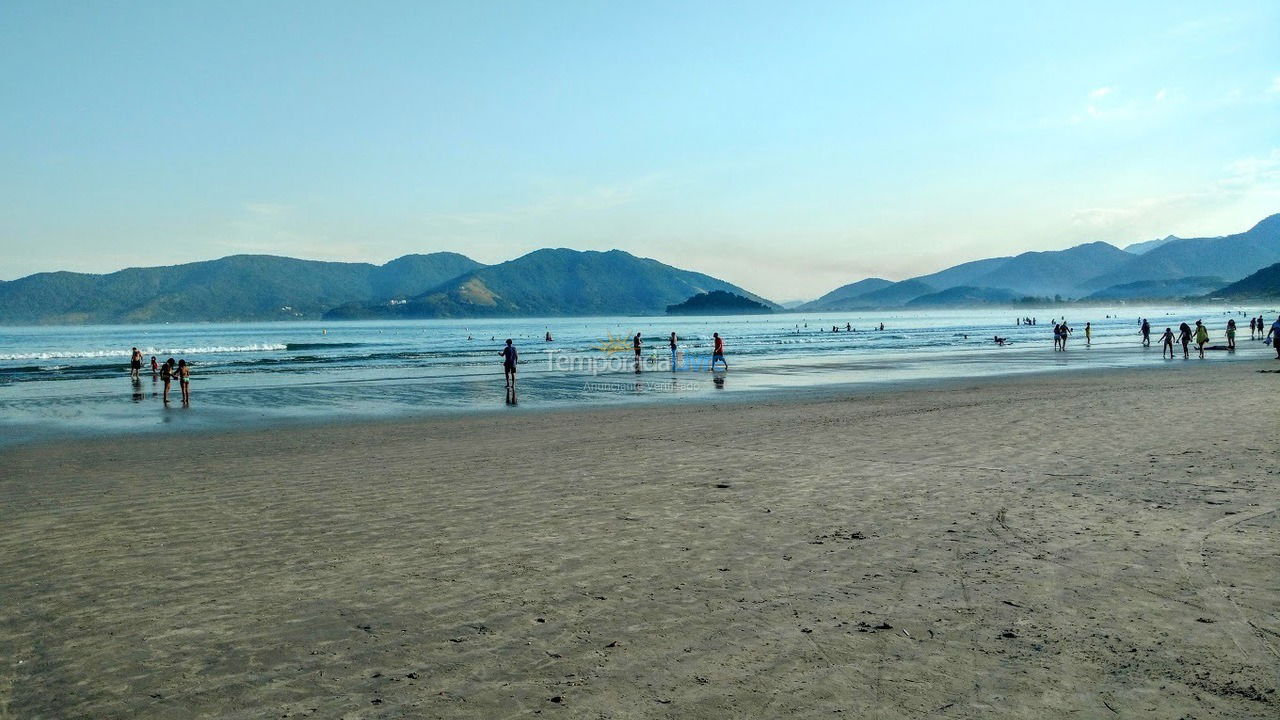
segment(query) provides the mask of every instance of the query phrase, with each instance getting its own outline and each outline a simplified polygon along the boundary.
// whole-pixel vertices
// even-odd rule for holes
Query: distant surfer
[[[516,376],[516,369],[518,358],[518,353],[511,339],[506,339],[505,346],[500,352],[503,359],[504,375],[506,382],[506,386],[510,388],[514,387]]]

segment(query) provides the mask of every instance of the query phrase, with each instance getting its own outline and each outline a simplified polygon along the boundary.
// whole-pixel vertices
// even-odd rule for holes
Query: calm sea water
[[[1267,357],[1270,349],[1249,340],[1247,317],[1269,308],[1126,307],[1117,309],[1072,309],[1067,318],[1075,330],[1067,354],[1052,351],[1052,309],[1026,309],[1039,324],[1018,326],[1014,310],[805,314],[692,318],[638,317],[406,321],[402,322],[296,323],[0,328],[0,445],[70,435],[166,430],[190,431],[290,421],[409,416],[482,410],[588,406],[635,402],[703,401],[732,393],[820,392],[831,388],[959,377],[976,377],[1084,367],[1168,366],[1158,347],[1140,348],[1137,319],[1150,317],[1154,335],[1182,321],[1206,320],[1216,345],[1223,343],[1226,318],[1237,317],[1239,353],[1211,352],[1208,362]],[[167,408],[160,400],[161,384],[145,369],[140,383],[130,382],[127,359],[133,345],[160,359],[184,358],[193,365],[191,407],[181,407],[176,382]],[[522,352],[515,406],[505,389],[498,350],[509,336]],[[706,371],[714,331],[725,337],[730,371],[724,374]],[[666,336],[677,331],[684,369],[670,370]],[[635,374],[629,337],[640,331],[645,345],[640,375]],[[1084,322],[1093,324],[1093,347],[1085,348]],[[991,341],[997,334],[1011,341],[1001,348]],[[610,337],[623,352],[608,354]]]

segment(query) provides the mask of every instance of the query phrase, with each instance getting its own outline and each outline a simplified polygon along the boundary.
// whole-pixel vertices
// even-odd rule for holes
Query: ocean
[[[1097,367],[1168,366],[1154,340],[1166,328],[1204,318],[1212,334],[1211,346],[1224,344],[1226,319],[1237,318],[1239,352],[1208,352],[1210,362],[1269,357],[1271,349],[1249,340],[1248,317],[1268,308],[1129,307],[1064,309],[1074,330],[1066,354],[1052,351],[1052,321],[1063,309],[911,311],[682,318],[618,317],[60,327],[0,328],[0,445],[76,436],[147,432],[196,432],[284,423],[610,405],[640,402],[704,402],[735,394],[791,394],[924,381]],[[128,371],[130,348],[136,346],[150,357],[186,359],[192,366],[192,404],[184,408],[175,382],[168,407],[161,402],[161,384],[145,366],[140,382],[131,382]],[[513,338],[521,356],[514,398],[506,391],[499,352],[506,338]],[[728,373],[708,370],[713,331],[725,337]],[[1142,349],[1137,328],[1141,317],[1151,318],[1153,347]],[[666,338],[674,330],[681,340],[677,369],[672,371]],[[644,341],[640,374],[636,373],[630,338],[639,331]],[[1084,322],[1093,324],[1093,347],[1085,347]],[[1019,314],[1038,319],[1035,326],[1015,324]],[[1002,347],[992,342],[996,334],[1010,341]]]

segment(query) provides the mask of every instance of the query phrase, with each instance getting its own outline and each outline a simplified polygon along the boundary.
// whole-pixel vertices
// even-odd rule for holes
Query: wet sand
[[[588,412],[510,413],[452,419],[58,443],[0,453],[0,718],[654,718],[821,717],[870,718],[1273,718],[1280,715],[1280,416],[1277,362],[1178,363],[1154,370],[1065,373],[790,402],[697,404]]]

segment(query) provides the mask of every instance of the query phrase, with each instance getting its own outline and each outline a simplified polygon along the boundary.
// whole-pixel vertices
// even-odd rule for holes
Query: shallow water
[[[1226,318],[1237,317],[1239,353],[1209,352],[1210,362],[1266,356],[1270,349],[1249,340],[1248,317],[1264,309],[1129,307],[1115,309],[1073,308],[1067,317],[1075,331],[1065,354],[1052,351],[1052,309],[1026,310],[1039,324],[1015,325],[1016,311],[1002,309],[681,318],[647,317],[395,321],[391,322],[230,324],[0,328],[0,445],[70,435],[166,430],[193,431],[273,422],[411,416],[481,410],[589,406],[645,401],[695,401],[728,393],[772,393],[962,377],[979,377],[1086,367],[1129,367],[1163,363],[1154,340],[1165,327],[1204,318],[1216,344],[1223,344]],[[161,385],[145,367],[140,383],[128,379],[129,349],[136,344],[149,359],[184,358],[192,365],[192,407],[182,408],[175,382],[168,407],[161,402]],[[521,353],[515,406],[509,406],[498,353],[506,337],[513,338]],[[713,331],[725,336],[729,373],[707,371]],[[1154,347],[1142,349],[1137,332],[1140,316],[1152,319]],[[666,338],[672,330],[680,335],[679,367],[672,372]],[[640,375],[635,373],[630,337],[641,331],[644,343]],[[1084,322],[1093,325],[1093,346],[1085,347]],[[1011,341],[1001,348],[991,340],[997,333]]]

